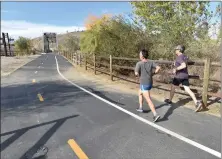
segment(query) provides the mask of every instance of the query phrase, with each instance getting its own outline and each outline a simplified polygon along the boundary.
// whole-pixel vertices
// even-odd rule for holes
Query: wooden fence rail
[[[122,77],[113,74],[113,70],[117,68],[125,69],[130,70],[134,70],[135,68],[134,67],[115,65],[113,64],[113,60],[121,60],[132,61],[136,61],[140,60],[136,58],[114,57],[111,54],[109,57],[105,56],[96,56],[95,54],[91,57],[87,56],[86,54],[76,53],[68,53],[67,51],[58,53],[64,56],[73,63],[80,66],[80,68],[84,62],[85,71],[88,68],[92,69],[96,75],[96,71],[98,71],[109,75],[111,80],[113,81],[114,76],[118,78],[124,78],[121,76]],[[190,75],[188,76],[192,79],[199,79],[203,81],[203,88],[199,88],[191,89],[195,92],[197,92],[197,90],[202,91],[202,100],[205,106],[207,106],[207,102],[208,96],[212,96],[220,98],[222,97],[221,92],[217,93],[211,92],[209,92],[209,83],[211,79],[210,76],[210,68],[213,67],[221,67],[220,63],[212,62],[211,62],[209,58],[206,58],[205,61],[188,61],[188,65],[200,66],[204,66],[204,77],[202,78],[196,75]],[[163,64],[172,65],[174,61],[160,60],[152,60],[150,61],[155,61],[156,63]],[[108,70],[101,69],[97,67],[97,64],[105,66],[109,68],[109,72],[107,72]],[[102,63],[97,61],[97,59],[106,59],[109,61],[109,65],[108,63]],[[216,82],[220,82],[221,81],[212,79],[212,81]],[[167,84],[161,83],[165,86],[169,86],[169,84]],[[139,82],[135,82],[133,83],[137,83]]]

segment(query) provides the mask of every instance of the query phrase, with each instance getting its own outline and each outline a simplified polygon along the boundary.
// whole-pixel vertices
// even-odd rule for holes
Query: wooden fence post
[[[211,61],[210,63],[210,58],[207,58],[206,60],[205,58],[204,71],[203,86],[202,99],[204,106],[205,109],[207,107],[207,103],[208,95],[207,96],[208,90],[209,81],[210,71],[210,65]]]
[[[113,77],[112,64],[112,55],[110,55],[110,77],[111,81],[113,81]]]
[[[73,55],[73,62],[75,65],[75,52]]]
[[[81,68],[81,53],[79,53],[79,64]]]
[[[8,56],[7,52],[7,48],[6,41],[5,33],[2,33],[2,38],[4,47],[5,55],[6,56]]]
[[[77,64],[78,66],[79,64],[79,60],[78,53],[76,52]]]
[[[96,57],[95,52],[93,56],[94,69],[94,74],[96,74]]]
[[[75,51],[73,54],[73,63],[76,64],[76,55],[75,57],[76,53]]]
[[[87,55],[88,54],[84,53],[84,57],[85,61],[84,59],[85,65],[85,70],[87,70]]]
[[[75,61],[78,66],[78,56],[76,51],[75,56]]]
[[[11,53],[10,41],[8,33],[6,33],[7,43],[8,41],[8,45],[9,51],[8,49],[9,53],[9,56],[13,55]]]

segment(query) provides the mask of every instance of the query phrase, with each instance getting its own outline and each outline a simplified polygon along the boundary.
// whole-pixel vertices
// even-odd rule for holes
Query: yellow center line
[[[78,157],[80,159],[89,159],[87,156],[78,145],[74,140],[75,139],[70,139],[69,138],[68,143],[72,149]]]
[[[34,83],[37,81],[34,79],[31,81]]]
[[[44,101],[44,100],[41,94],[40,93],[36,95],[38,96],[38,97],[41,102]]]

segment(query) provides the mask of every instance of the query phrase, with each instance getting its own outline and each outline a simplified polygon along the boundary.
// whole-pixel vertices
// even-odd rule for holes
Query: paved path
[[[199,159],[213,159],[220,155],[220,118],[204,114],[197,114],[188,109],[182,107],[178,107],[180,103],[171,107],[159,101],[154,101],[158,111],[162,117],[161,121],[155,124],[151,123],[152,117],[151,112],[143,113],[137,113],[135,110],[137,103],[137,97],[129,94],[124,94],[120,92],[107,91],[106,86],[99,86],[86,79],[80,80],[81,74],[75,71],[76,79],[64,76],[67,70],[73,67],[68,61],[61,56],[54,54],[46,54],[27,64],[9,76],[1,79],[1,159],[24,159],[26,153],[32,159],[36,150],[42,146],[47,146],[48,150],[47,159],[83,159],[84,154],[91,159],[161,159],[167,158],[172,159],[192,158]],[[70,139],[73,139],[71,145],[67,144]]]

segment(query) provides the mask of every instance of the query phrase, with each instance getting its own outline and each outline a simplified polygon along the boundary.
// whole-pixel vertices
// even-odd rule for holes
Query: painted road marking
[[[39,71],[35,71],[35,75],[37,72]]]
[[[37,95],[40,101],[43,102],[44,100],[41,94],[39,92]]]
[[[40,68],[40,66],[37,67]]]
[[[80,159],[89,159],[87,156],[82,150],[79,146],[75,141],[76,140],[70,139],[69,138],[68,143],[72,149],[78,157]]]
[[[198,148],[215,156],[219,158],[221,158],[221,153],[217,151],[205,146],[194,141],[181,135],[174,132],[170,130],[156,124],[137,115],[115,104],[87,90],[69,80],[60,72],[58,62],[56,56],[55,57],[57,68],[57,70],[60,76],[68,82],[80,89],[91,95],[100,100],[114,107],[131,116],[159,130],[176,138],[189,144]]]
[[[33,78],[32,83],[35,83],[37,81],[34,79]]]

